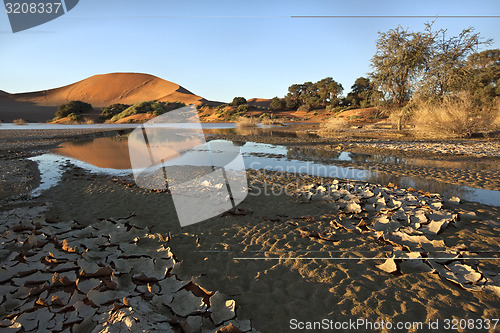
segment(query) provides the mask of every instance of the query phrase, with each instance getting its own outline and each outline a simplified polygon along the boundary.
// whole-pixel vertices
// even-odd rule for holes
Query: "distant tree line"
[[[457,36],[449,36],[446,30],[433,30],[432,24],[426,24],[424,31],[414,32],[399,26],[386,32],[380,32],[376,44],[376,52],[371,61],[372,72],[366,77],[358,77],[346,97],[342,96],[343,88],[341,84],[329,77],[314,83],[293,84],[288,89],[287,95],[282,98],[274,97],[271,101],[270,109],[296,109],[309,110],[317,108],[325,108],[333,110],[378,106],[388,110],[402,110],[413,99],[434,99],[438,101],[458,93],[466,91],[477,104],[491,105],[497,102],[500,95],[500,49],[479,51],[480,46],[492,44],[492,39],[484,39],[470,27],[461,31]]]

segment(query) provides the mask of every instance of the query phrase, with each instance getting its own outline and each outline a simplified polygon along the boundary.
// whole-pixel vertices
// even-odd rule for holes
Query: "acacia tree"
[[[351,87],[351,92],[349,92],[345,99],[345,100],[350,106],[361,107],[361,108],[368,107],[375,105],[380,97],[381,99],[380,93],[375,87],[373,83],[369,78],[363,77],[359,77]]]
[[[305,105],[312,107],[324,107],[327,105],[338,105],[339,101],[339,97],[343,90],[342,85],[334,80],[330,76],[317,82],[306,82],[302,84],[293,84],[288,89],[288,94],[285,96],[286,108],[296,108]]]
[[[395,106],[400,107],[409,101],[415,89],[415,84],[422,75],[422,72],[425,68],[431,55],[434,34],[427,32],[412,32],[399,26],[395,29],[392,29],[386,32],[379,32],[379,37],[376,43],[376,53],[371,60],[374,71],[370,75],[374,82],[383,93],[386,100],[392,102]]]
[[[427,97],[436,97],[440,99],[453,93],[464,89],[464,87],[471,85],[472,73],[467,63],[468,57],[474,53],[481,44],[489,44],[493,41],[490,39],[483,41],[479,34],[474,32],[474,28],[470,27],[462,30],[458,36],[447,37],[447,30],[442,29],[432,33],[432,24],[426,24],[426,32],[432,40],[430,52],[430,56],[427,60],[419,92]]]
[[[467,58],[476,51],[480,45],[492,43],[491,39],[483,40],[478,33],[474,33],[472,26],[464,30],[457,36],[447,37],[447,30],[441,29],[436,31],[432,31],[432,24],[426,23],[424,32],[413,32],[400,26],[383,33],[379,32],[379,37],[376,43],[377,51],[371,61],[374,70],[371,74],[373,81],[383,93],[387,101],[399,108],[405,105],[412,97],[415,92],[426,97],[435,97],[441,99],[445,96],[463,90],[465,86],[470,86],[473,75],[467,65]]]
[[[500,49],[493,49],[471,54],[468,58],[466,68],[466,69],[470,75],[469,76],[472,80],[472,94],[476,103],[487,104],[492,104],[500,95]]]

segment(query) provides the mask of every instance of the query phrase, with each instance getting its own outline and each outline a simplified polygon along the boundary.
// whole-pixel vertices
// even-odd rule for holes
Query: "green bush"
[[[245,112],[249,111],[249,105],[247,104],[241,104],[243,105],[239,105],[237,109],[237,112]]]
[[[80,114],[92,111],[92,105],[81,101],[71,101],[67,103],[60,105],[57,110],[55,114],[56,118],[63,118],[73,113],[76,114]]]
[[[70,120],[75,121],[80,121],[82,119],[82,115],[74,113],[72,113],[67,116]]]
[[[298,107],[297,111],[301,111],[308,112],[311,110],[311,106],[307,104],[303,105],[300,105],[302,106]]]
[[[237,106],[242,105],[247,103],[247,100],[243,97],[234,97],[232,102],[231,103],[232,106]]]
[[[144,113],[148,113],[158,116],[169,111],[185,106],[185,104],[181,102],[164,102],[148,101],[146,102],[140,102],[133,105],[127,108],[118,114],[114,115],[110,120],[111,122],[115,122],[119,120],[135,114]]]
[[[280,110],[284,109],[286,106],[286,101],[283,99],[278,98],[280,97],[273,97],[273,98],[270,104],[271,109]]]
[[[125,110],[131,106],[129,105],[118,103],[105,107],[101,108],[101,112],[100,117],[104,120],[109,119]]]

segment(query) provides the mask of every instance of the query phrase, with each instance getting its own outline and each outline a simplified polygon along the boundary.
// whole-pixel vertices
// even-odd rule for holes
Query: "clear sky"
[[[438,0],[404,1],[350,0],[251,1],[235,0],[226,1],[204,0],[199,1],[143,0],[80,0],[79,4],[64,16],[32,29],[13,34],[4,9],[0,10],[0,89],[11,93],[41,90],[66,85],[96,74],[115,72],[135,72],[148,73],[179,84],[196,94],[211,100],[229,101],[235,96],[270,98],[285,95],[289,84],[315,81],[330,76],[343,85],[345,95],[357,77],[366,75],[370,70],[370,60],[374,53],[378,31],[386,31],[399,25],[415,30],[424,30],[424,22],[431,22],[432,18],[292,18],[296,15],[373,15],[377,16],[408,15],[493,15],[500,16],[500,0]],[[490,48],[500,48],[500,18],[438,18],[434,27],[447,29],[453,36],[470,25],[484,37],[496,40]]]

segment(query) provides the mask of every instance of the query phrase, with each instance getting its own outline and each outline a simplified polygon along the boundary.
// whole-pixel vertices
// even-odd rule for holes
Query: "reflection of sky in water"
[[[248,142],[240,147],[246,168],[293,172],[317,176],[332,177],[365,181],[374,183],[387,184],[391,182],[402,188],[412,187],[417,190],[428,191],[434,193],[441,193],[446,197],[457,196],[465,200],[496,206],[500,206],[500,191],[487,190],[451,184],[418,177],[403,177],[395,175],[375,172],[368,170],[337,166],[330,163],[325,163],[318,160],[311,162],[300,160],[298,156],[294,159],[293,155],[286,157],[289,148],[283,146]],[[94,173],[102,173],[115,176],[129,174],[133,171],[129,169],[124,170],[99,168],[83,161],[54,154],[44,154],[30,159],[38,163],[42,176],[42,184],[33,194],[39,194],[44,190],[48,189],[60,181],[64,165],[68,160],[74,165]],[[166,163],[164,165],[191,165],[200,166],[227,163],[238,154],[238,150],[228,149],[230,142],[221,140],[216,140],[196,148],[196,151],[183,152],[180,157]],[[347,152],[337,153],[337,159],[343,161],[356,160],[357,155]],[[256,156],[251,154],[261,154],[284,155],[284,157]],[[212,149],[209,153],[208,145],[212,145]],[[393,158],[393,162],[400,160]],[[222,161],[217,164],[213,161]]]
[[[119,176],[129,174],[130,170],[99,168],[85,162],[72,158],[51,153],[45,154],[29,158],[28,159],[37,163],[40,171],[41,180],[40,181],[40,186],[32,192],[33,197],[39,196],[44,191],[56,185],[60,182],[64,170],[64,166],[68,163],[72,164],[77,167],[84,169],[92,173],[101,174],[106,174],[114,176]]]

